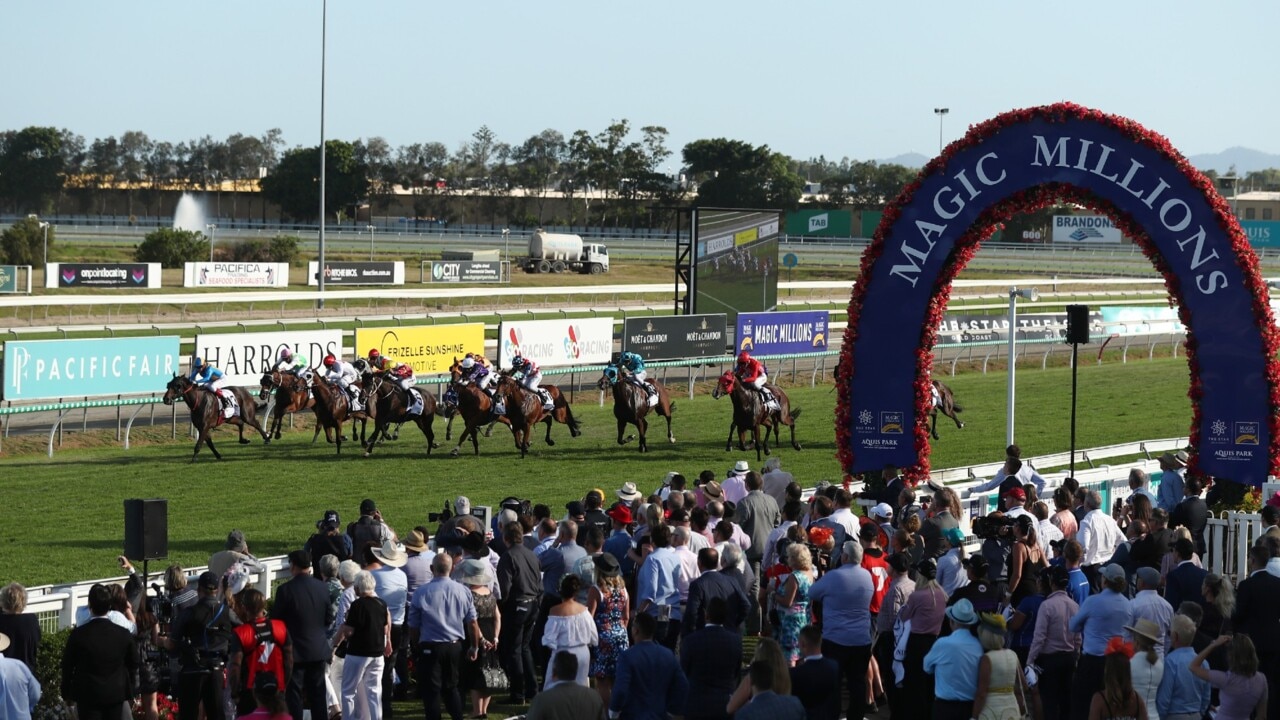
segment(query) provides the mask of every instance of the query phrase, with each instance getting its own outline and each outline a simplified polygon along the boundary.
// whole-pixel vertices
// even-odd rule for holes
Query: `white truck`
[[[585,243],[580,235],[552,233],[538,230],[530,237],[528,257],[521,259],[519,264],[527,273],[561,273],[570,270],[581,273],[598,274],[609,271],[609,259],[607,247],[603,244]]]

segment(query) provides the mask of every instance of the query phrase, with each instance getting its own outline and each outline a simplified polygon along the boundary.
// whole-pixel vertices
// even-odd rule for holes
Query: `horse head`
[[[172,405],[179,398],[183,396],[193,387],[193,383],[186,377],[175,374],[171,380],[167,383],[163,401],[164,405]]]
[[[722,396],[731,394],[735,387],[737,381],[732,372],[727,371],[719,377],[716,388],[713,390],[712,395],[714,399],[718,399]]]
[[[602,375],[597,384],[599,389],[603,390],[607,389],[617,383],[619,379],[619,375],[618,368],[612,364],[603,368]]]
[[[266,401],[274,389],[280,385],[279,375],[278,371],[271,371],[263,375],[260,381],[260,388],[259,399]]]
[[[461,361],[454,355],[452,364],[449,367],[449,371],[451,378],[451,382],[457,382],[462,374]]]

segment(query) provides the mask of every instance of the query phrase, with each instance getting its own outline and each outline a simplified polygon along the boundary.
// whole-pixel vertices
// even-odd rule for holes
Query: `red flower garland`
[[[1229,206],[1205,176],[1195,168],[1164,138],[1131,120],[1068,102],[1007,112],[971,128],[967,134],[947,147],[941,155],[933,159],[884,211],[872,243],[862,255],[859,275],[851,294],[837,374],[838,383],[845,388],[855,372],[852,349],[858,337],[858,323],[874,263],[883,253],[892,228],[926,177],[942,171],[953,156],[982,142],[1007,127],[1038,119],[1056,123],[1074,119],[1100,123],[1118,131],[1131,140],[1154,149],[1174,163],[1190,183],[1206,197],[1220,228],[1227,236],[1253,302],[1253,310],[1262,340],[1266,375],[1273,408],[1280,408],[1280,337],[1270,309],[1268,293],[1257,258]],[[921,332],[917,353],[915,442],[920,458],[918,465],[904,469],[904,475],[914,483],[929,476],[928,412],[931,402],[932,348],[949,299],[951,283],[997,226],[1017,214],[1031,212],[1063,200],[1080,204],[1112,217],[1119,229],[1133,240],[1164,278],[1166,287],[1188,333],[1185,346],[1190,374],[1189,396],[1193,415],[1190,434],[1192,472],[1198,472],[1196,451],[1200,436],[1202,387],[1196,340],[1190,333],[1190,317],[1174,275],[1145,230],[1113,204],[1079,187],[1050,182],[1012,195],[982,213],[975,223],[959,238],[938,277]],[[854,458],[847,391],[839,393],[836,408],[837,455],[849,484]],[[1280,412],[1270,415],[1270,473],[1280,475]]]

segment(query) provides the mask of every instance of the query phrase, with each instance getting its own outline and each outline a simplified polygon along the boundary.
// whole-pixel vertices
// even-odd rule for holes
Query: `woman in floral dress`
[[[798,637],[800,629],[811,622],[809,596],[810,587],[816,578],[813,567],[812,557],[806,545],[796,543],[787,548],[787,563],[792,572],[775,596],[775,606],[781,616],[777,640],[790,664],[794,665],[799,660]]]
[[[588,595],[587,606],[596,624],[599,643],[591,663],[590,674],[596,681],[596,686],[606,708],[609,703],[613,681],[616,673],[618,659],[629,647],[627,627],[629,600],[617,559],[608,552],[595,558],[597,584],[592,587]]]

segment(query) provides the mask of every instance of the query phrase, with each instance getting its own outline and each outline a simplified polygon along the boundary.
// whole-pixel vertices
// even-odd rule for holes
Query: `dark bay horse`
[[[577,437],[582,434],[578,421],[574,418],[568,402],[555,385],[542,385],[541,388],[550,394],[555,408],[550,412],[544,411],[542,398],[535,393],[526,389],[512,375],[500,374],[496,390],[507,397],[507,417],[510,423],[517,448],[523,458],[529,450],[529,433],[536,424],[540,422],[546,425],[545,443],[549,446],[554,446],[555,442],[551,439],[551,431],[553,420],[568,425],[572,437]]]
[[[780,429],[784,424],[790,428],[791,446],[796,450],[802,449],[795,439],[795,420],[801,412],[800,408],[790,409],[788,396],[779,388],[771,383],[769,388],[779,406],[779,410],[767,410],[758,392],[739,381],[732,372],[726,372],[720,378],[712,394],[715,399],[729,394],[733,405],[733,416],[726,445],[726,451],[732,450],[733,430],[737,430],[740,450],[745,450],[745,434],[749,428],[752,434],[758,460],[761,459],[761,450],[766,455],[771,454],[768,442],[770,431],[774,432],[775,442],[780,444]],[[760,432],[761,427],[764,429],[763,439]]]
[[[367,372],[362,378],[362,386],[366,392],[368,411],[368,417],[375,421],[375,429],[364,443],[365,449],[364,457],[370,457],[379,439],[387,437],[387,428],[394,423],[414,422],[423,433],[427,441],[427,454],[430,455],[432,449],[439,446],[435,443],[433,426],[437,405],[436,399],[433,394],[421,388],[416,388],[423,400],[422,412],[415,416],[408,414],[409,404],[408,393],[400,388],[395,382]]]
[[[931,383],[937,394],[934,398],[930,412],[931,422],[931,437],[935,440],[939,439],[936,427],[939,412],[953,420],[958,429],[963,429],[964,423],[958,419],[957,414],[963,411],[963,407],[955,401],[952,389],[940,381],[932,380]]]
[[[647,392],[627,379],[621,378],[615,368],[607,368],[598,382],[598,386],[602,391],[611,388],[614,402],[613,410],[618,429],[617,443],[621,445],[636,439],[636,435],[623,436],[628,424],[636,426],[639,441],[638,445],[640,452],[648,452],[647,435],[648,421],[646,416],[652,411],[666,419],[668,442],[676,443],[671,429],[672,415],[675,405],[664,386],[655,379],[649,380],[657,391],[658,403],[652,409],[649,404]]]
[[[274,370],[263,375],[260,381],[259,399],[266,401],[274,391],[275,401],[269,418],[267,444],[273,439],[280,439],[283,420],[286,414],[301,412],[308,409],[315,411],[315,399],[303,379],[291,373],[284,373]],[[312,442],[315,442],[322,428],[318,415]],[[326,431],[326,436],[329,442],[333,442],[332,436]]]
[[[462,416],[464,429],[460,435],[457,446],[451,451],[451,456],[457,457],[467,437],[471,437],[474,453],[478,456],[478,431],[480,426],[488,424],[489,428],[485,432],[485,436],[489,437],[489,431],[497,421],[510,426],[512,421],[505,415],[494,415],[494,400],[486,393],[472,383],[463,381],[460,361],[455,357],[450,369],[451,379],[450,388],[456,397],[456,405],[447,425],[446,441],[450,438],[449,431],[454,417]]]
[[[318,420],[317,428],[323,424],[327,440],[336,445],[337,454],[341,454],[341,445],[346,439],[343,425],[349,418],[352,423],[352,440],[357,440],[355,426],[357,421],[361,422],[360,443],[364,444],[368,415],[366,411],[352,412],[349,396],[340,387],[321,378],[317,378],[312,387],[316,399],[315,409]],[[336,441],[332,437],[336,430]]]
[[[247,425],[257,430],[266,443],[268,436],[259,423],[256,413],[257,409],[250,391],[239,387],[229,388],[239,405],[239,415],[224,420],[221,400],[210,390],[196,386],[188,377],[176,375],[167,385],[163,400],[164,404],[171,405],[180,398],[188,405],[191,423],[198,433],[190,462],[195,461],[202,444],[206,444],[217,460],[222,457],[213,444],[211,433],[219,425],[226,423],[239,427],[239,444],[249,444],[250,440],[244,438],[244,429]]]

